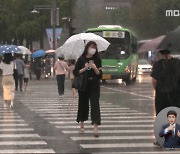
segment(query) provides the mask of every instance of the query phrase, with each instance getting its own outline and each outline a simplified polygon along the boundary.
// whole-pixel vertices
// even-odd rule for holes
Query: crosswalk
[[[53,80],[48,82],[44,81],[36,82],[31,83],[30,89],[26,92],[22,94],[17,94],[18,101],[21,103],[27,108],[34,114],[39,116],[49,123],[48,124],[64,134],[64,136],[68,137],[74,144],[79,145],[80,149],[79,153],[106,154],[144,154],[149,153],[153,154],[166,153],[179,153],[179,151],[165,151],[161,148],[153,145],[154,138],[153,123],[155,117],[147,113],[141,112],[137,110],[122,106],[118,104],[113,104],[109,101],[100,100],[101,113],[102,125],[99,127],[100,137],[96,139],[93,135],[93,127],[90,120],[85,123],[85,134],[79,134],[79,125],[76,121],[77,111],[77,104],[78,99],[72,97],[72,92],[66,88],[64,99],[60,99],[57,95],[57,86]],[[145,94],[138,94],[133,91],[130,94],[127,89],[120,91],[114,91],[119,94],[125,93],[127,97],[130,96],[132,97],[126,98],[133,103],[140,101],[146,102],[152,105],[152,96],[145,96]],[[15,128],[16,132],[21,132],[22,127],[23,127],[25,133],[28,132],[33,132],[33,129],[27,126],[18,126],[19,128]],[[102,87],[102,91],[105,95],[110,93],[108,92],[114,93],[111,88],[107,90]],[[66,145],[66,148],[73,148],[72,145]],[[33,148],[29,149],[23,148],[29,150],[33,153]],[[49,150],[53,150],[50,148],[45,147]],[[61,153],[61,150],[55,152]],[[13,140],[9,143],[9,144],[13,143]],[[17,142],[17,144],[21,144],[21,142]],[[36,140],[36,145],[39,140]],[[45,146],[44,144],[39,147]],[[122,100],[116,100],[119,102]],[[1,131],[1,125],[0,127],[0,133]],[[23,120],[22,118],[18,120]],[[7,132],[12,130],[7,130]]]
[[[73,98],[69,90],[65,94],[64,99],[62,100],[55,96],[47,97],[40,97],[35,94],[30,97],[22,98],[20,101],[28,108],[33,112],[37,114],[46,120],[52,125],[57,128],[62,132],[67,135],[75,142],[79,144],[79,146],[91,153],[106,152],[111,153],[116,152],[120,153],[127,152],[138,152],[140,151],[149,152],[147,151],[157,153],[159,148],[153,145],[154,137],[153,127],[154,117],[146,113],[141,113],[136,110],[133,110],[129,108],[123,107],[117,104],[113,104],[109,102],[102,101],[100,102],[101,110],[102,124],[99,128],[100,136],[99,138],[94,138],[93,133],[93,128],[91,124],[90,120],[85,123],[85,134],[79,134],[79,125],[76,121],[77,107],[77,98]]]
[[[2,103],[0,106],[0,153],[4,153],[2,154],[9,153],[55,153],[55,151],[53,149],[49,148],[46,142],[42,140],[39,134],[35,133],[35,130],[28,125],[23,118],[14,111],[9,109],[4,109]],[[0,101],[3,102],[3,100]]]

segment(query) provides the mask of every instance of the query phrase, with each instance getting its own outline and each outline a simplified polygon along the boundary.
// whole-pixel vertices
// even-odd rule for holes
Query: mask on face
[[[88,50],[88,54],[93,55],[96,53],[96,49],[92,48],[89,48]]]

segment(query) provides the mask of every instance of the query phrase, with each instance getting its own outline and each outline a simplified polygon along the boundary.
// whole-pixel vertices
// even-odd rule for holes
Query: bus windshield
[[[104,38],[109,42],[110,42],[110,45],[107,50],[99,53],[100,57],[103,59],[127,59],[129,57],[130,53],[130,48],[129,50],[130,44],[130,36],[129,32],[124,32],[124,36],[117,37],[114,33],[111,37],[109,33],[107,37],[106,36],[102,34],[101,36]],[[100,32],[96,32],[96,34],[100,34]],[[120,33],[122,32],[118,32],[118,36],[119,34]]]

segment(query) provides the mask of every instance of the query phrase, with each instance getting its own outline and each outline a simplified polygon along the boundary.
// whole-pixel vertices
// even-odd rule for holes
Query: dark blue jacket
[[[173,135],[173,131],[170,131],[166,134],[164,133],[166,128],[169,127],[169,124],[167,124],[163,125],[161,130],[159,134],[160,137],[164,137],[165,139],[164,144],[163,142],[163,147],[166,148],[180,148],[180,137],[177,136],[178,129],[180,132],[180,125],[176,123],[175,131],[175,135]]]

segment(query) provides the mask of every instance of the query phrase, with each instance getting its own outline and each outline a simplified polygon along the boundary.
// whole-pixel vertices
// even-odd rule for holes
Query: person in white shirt
[[[28,63],[28,61],[25,61],[24,64],[25,64],[24,67],[24,91],[26,91],[28,84],[28,83],[30,76],[29,70],[30,66]]]
[[[13,75],[14,73],[14,69],[16,69],[15,63],[13,61],[12,54],[10,53],[6,53],[8,54],[4,54],[4,57],[2,63],[1,61],[0,68],[2,69],[2,73],[3,77],[2,78],[3,94],[4,104],[4,108],[7,109],[8,105],[8,101],[11,101],[10,108],[13,109],[14,105],[14,95],[15,87],[15,83]]]

